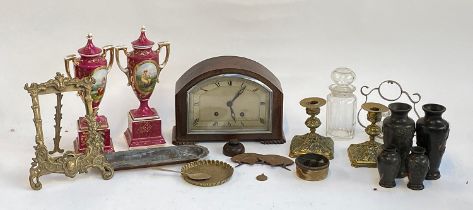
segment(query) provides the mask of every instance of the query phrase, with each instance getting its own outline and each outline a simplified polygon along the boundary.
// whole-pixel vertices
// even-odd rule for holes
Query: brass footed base
[[[368,141],[358,144],[351,144],[348,149],[348,155],[352,166],[355,167],[361,167],[376,168],[377,166],[377,157],[379,153],[382,149],[382,144],[377,142],[373,140],[374,141]]]
[[[315,134],[309,133],[304,135],[295,135],[291,142],[290,148],[290,152],[289,157],[295,158],[302,154],[313,153],[323,155],[330,160],[334,158],[334,141],[329,137],[325,137],[315,133]]]

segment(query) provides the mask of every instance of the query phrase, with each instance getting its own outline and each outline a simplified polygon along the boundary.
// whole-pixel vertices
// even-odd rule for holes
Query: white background
[[[3,0],[0,5],[0,60],[1,68],[0,87],[3,92],[0,108],[0,209],[452,209],[470,209],[473,203],[472,180],[473,169],[471,152],[473,132],[470,125],[472,116],[473,26],[473,1],[469,0],[396,0],[334,0],[330,1],[312,0],[272,0],[128,1],[43,1]],[[30,188],[28,181],[30,163],[33,156],[34,134],[30,97],[22,87],[25,83],[46,81],[54,76],[55,72],[64,72],[63,58],[85,45],[87,33],[93,32],[96,46],[128,44],[138,37],[141,25],[148,26],[148,37],[155,41],[170,41],[172,48],[169,62],[161,74],[159,83],[150,101],[162,116],[165,139],[170,143],[171,129],[174,124],[174,88],[176,80],[191,66],[206,58],[222,55],[238,55],[253,59],[263,64],[280,79],[284,92],[284,128],[288,143],[281,145],[262,145],[258,143],[244,143],[248,152],[270,153],[287,155],[292,136],[308,132],[303,123],[307,116],[298,103],[301,98],[312,96],[326,97],[330,83],[330,72],[337,67],[344,66],[354,69],[357,74],[356,86],[360,104],[362,99],[358,89],[363,85],[374,87],[386,78],[399,81],[408,92],[420,92],[423,98],[420,104],[435,102],[448,107],[444,117],[451,123],[451,133],[441,167],[442,177],[439,181],[426,181],[424,191],[412,191],[406,187],[407,179],[397,180],[397,188],[387,189],[378,186],[378,174],[376,169],[355,169],[350,166],[346,151],[349,144],[363,142],[367,137],[359,126],[354,140],[335,143],[335,159],[331,162],[329,178],[320,182],[306,182],[296,177],[295,173],[283,169],[260,165],[238,167],[229,182],[214,188],[200,188],[184,182],[178,175],[146,169],[116,172],[112,180],[104,181],[96,171],[70,179],[60,175],[42,176],[43,190],[35,191]],[[118,151],[127,149],[122,133],[127,127],[127,110],[138,107],[138,102],[127,82],[125,75],[115,65],[109,75],[107,90],[99,112],[108,116],[113,140]],[[76,134],[75,119],[84,114],[82,102],[73,93],[64,97],[63,139],[62,148],[72,149],[72,140]],[[42,97],[41,102],[46,139],[51,146],[53,134],[53,108],[56,97]],[[203,143],[211,151],[207,159],[231,160],[221,154],[222,143]],[[257,182],[254,177],[263,172],[270,178],[265,182]],[[319,117],[325,122],[325,108]],[[324,135],[326,129],[323,125],[318,131]],[[166,168],[180,169],[178,165]]]

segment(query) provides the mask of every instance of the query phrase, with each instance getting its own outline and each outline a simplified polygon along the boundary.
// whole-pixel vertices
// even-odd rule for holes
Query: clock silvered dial
[[[232,131],[233,132],[246,133],[271,131],[271,114],[270,110],[272,96],[272,92],[262,83],[250,77],[236,74],[224,74],[209,78],[200,82],[188,91],[188,132],[207,133]]]

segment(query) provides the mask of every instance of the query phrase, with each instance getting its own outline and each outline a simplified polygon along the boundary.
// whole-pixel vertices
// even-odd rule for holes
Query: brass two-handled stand
[[[409,100],[412,105],[414,113],[416,114],[417,118],[421,118],[417,111],[416,106],[421,100],[421,96],[419,93],[415,93],[411,94],[404,90],[401,85],[397,82],[393,80],[387,80],[382,82],[376,87],[371,89],[367,86],[362,86],[360,89],[360,93],[365,97],[364,103],[367,103],[369,99],[368,99],[370,95],[377,95],[383,100],[390,103],[398,101],[404,94],[408,101]],[[360,126],[367,129],[367,126],[361,122],[360,115],[363,108],[361,107],[357,113],[357,120]],[[388,95],[389,90],[400,93],[396,96],[392,96]],[[382,138],[382,132],[376,137]],[[388,111],[385,115],[390,115]]]
[[[302,154],[313,153],[323,155],[329,159],[334,159],[334,143],[331,138],[322,136],[316,133],[316,128],[318,128],[321,124],[320,120],[316,117],[320,112],[320,108],[326,104],[326,100],[321,98],[315,97],[310,98],[306,98],[300,101],[300,105],[306,108],[306,113],[311,116],[305,121],[305,125],[310,129],[309,133],[302,135],[298,135],[294,136],[291,142],[290,148],[290,152],[289,156],[293,158],[297,157]]]
[[[377,167],[377,158],[378,154],[382,149],[382,144],[375,141],[376,136],[377,136],[381,133],[381,129],[376,123],[381,121],[382,113],[389,111],[387,107],[381,104],[377,103],[364,103],[361,108],[368,112],[367,117],[368,120],[371,124],[366,127],[365,131],[369,136],[369,140],[365,142],[358,144],[351,144],[348,149],[348,155],[350,159],[351,165],[354,167],[366,167],[373,168]]]

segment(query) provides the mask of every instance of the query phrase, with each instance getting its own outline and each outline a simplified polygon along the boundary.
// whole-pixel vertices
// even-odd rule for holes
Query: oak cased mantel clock
[[[281,144],[285,142],[282,126],[283,110],[283,94],[279,80],[264,66],[250,59],[234,56],[221,56],[204,60],[192,67],[182,75],[176,83],[175,103],[176,119],[176,125],[173,130],[173,144],[186,144],[204,141],[228,141],[233,138],[242,141],[259,141],[266,144]]]

